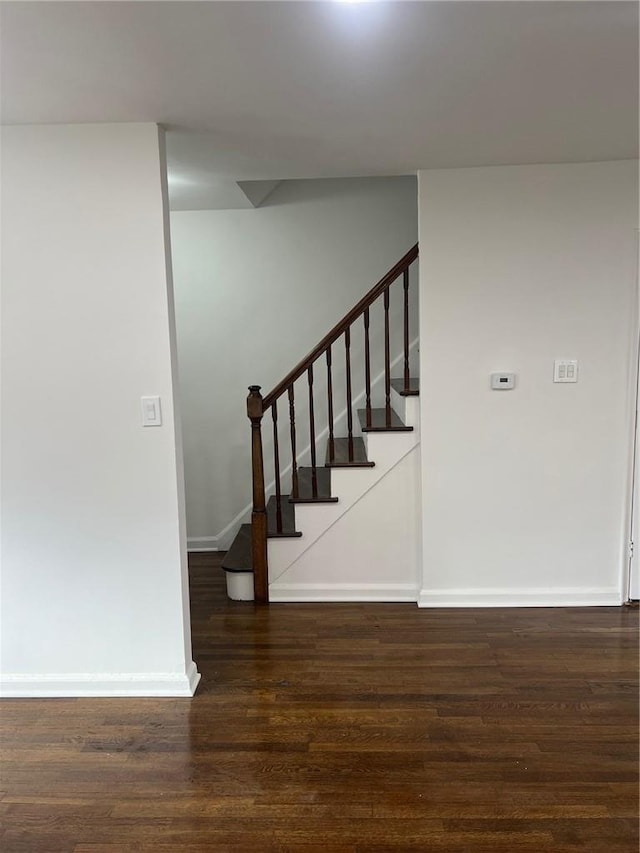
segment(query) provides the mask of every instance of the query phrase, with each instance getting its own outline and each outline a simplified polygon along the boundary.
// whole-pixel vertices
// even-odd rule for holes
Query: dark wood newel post
[[[254,580],[254,593],[255,601],[259,603],[268,603],[267,534],[267,522],[261,425],[263,414],[263,399],[260,393],[261,386],[254,385],[249,387],[249,394],[247,400],[247,413],[251,423],[252,439],[253,508],[251,521],[252,553]]]

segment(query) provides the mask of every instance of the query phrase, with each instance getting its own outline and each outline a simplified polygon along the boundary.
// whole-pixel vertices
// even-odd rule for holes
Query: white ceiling
[[[394,2],[390,3],[288,2],[1,2],[2,119],[4,123],[157,121],[167,126],[172,193],[187,207],[191,196],[203,207],[234,181],[414,173],[419,168],[628,158],[638,156],[638,4],[605,2]]]

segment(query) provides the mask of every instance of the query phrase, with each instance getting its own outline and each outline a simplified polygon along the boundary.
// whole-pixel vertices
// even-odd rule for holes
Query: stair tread
[[[353,461],[349,461],[349,441],[347,437],[334,438],[334,457],[331,462],[329,458],[329,443],[327,443],[327,451],[325,464],[327,468],[334,467],[374,467],[375,463],[368,460],[366,450],[363,439],[360,437],[353,438]]]
[[[298,468],[298,497],[294,498],[292,494],[288,501],[295,503],[318,503],[337,502],[339,498],[331,496],[331,472],[329,468],[317,466],[315,470],[317,489],[317,495],[313,497],[313,473],[314,469],[311,467],[302,467]]]
[[[402,396],[419,396],[420,382],[419,376],[415,378],[411,378],[409,382],[409,390],[405,390],[404,378],[391,379],[391,387]]]
[[[231,546],[227,552],[222,562],[222,567],[225,571],[238,572],[252,571],[251,524],[242,525]]]
[[[358,409],[358,416],[361,426],[363,432],[381,431],[394,432],[412,431],[413,427],[405,425],[394,410],[391,408],[390,417],[390,425],[387,425],[386,410],[383,408],[371,410],[371,426],[367,426],[366,409]]]
[[[277,500],[274,494],[267,503],[267,534],[268,538],[301,537],[302,533],[295,530],[295,507],[293,503],[289,501],[289,495],[281,495],[282,532],[277,532]]]
[[[240,528],[231,546],[227,552],[222,562],[222,568],[226,571],[236,572],[251,571],[253,566],[252,559],[251,524],[243,524]],[[289,495],[283,495],[281,499],[282,521],[283,533],[277,533],[276,509],[276,497],[272,495],[267,504],[267,517],[268,537],[300,537],[302,533],[295,531],[295,512],[294,507],[288,500]]]

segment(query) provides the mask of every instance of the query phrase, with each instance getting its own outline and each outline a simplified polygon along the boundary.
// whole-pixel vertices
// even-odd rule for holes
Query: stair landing
[[[403,378],[395,379],[391,379],[391,386],[396,392],[402,396],[419,396],[420,380],[419,378],[411,378],[409,382],[409,386],[408,390],[405,390],[405,383]]]

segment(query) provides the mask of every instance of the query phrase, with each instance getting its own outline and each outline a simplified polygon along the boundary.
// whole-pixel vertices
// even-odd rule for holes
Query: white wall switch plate
[[[491,376],[491,388],[494,390],[512,390],[515,386],[515,373],[493,373]]]
[[[142,425],[146,427],[149,426],[162,426],[162,417],[160,400],[160,396],[141,396],[142,421]]]
[[[578,381],[578,360],[556,359],[554,362],[554,383],[574,383]]]

